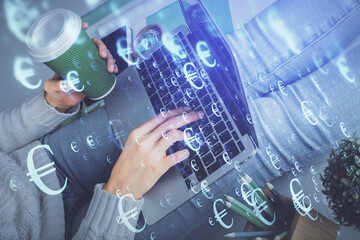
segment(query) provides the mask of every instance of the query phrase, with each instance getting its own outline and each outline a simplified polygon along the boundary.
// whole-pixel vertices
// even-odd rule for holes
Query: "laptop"
[[[154,187],[143,196],[145,200],[142,211],[147,223],[152,225],[197,194],[207,194],[210,184],[214,182],[236,167],[240,165],[255,154],[257,146],[257,138],[253,127],[245,93],[233,54],[226,42],[224,37],[204,5],[200,0],[178,0],[186,25],[180,25],[171,32],[164,41],[159,41],[144,53],[138,54],[137,59],[133,59],[130,65],[117,76],[117,84],[113,92],[104,99],[106,108],[110,119],[109,128],[109,136],[118,147],[122,149],[131,131],[157,115],[169,110],[184,106],[190,106],[196,111],[202,110],[206,117],[179,129],[191,133],[190,141],[175,142],[167,151],[167,155],[187,147],[191,153],[189,158],[177,164],[161,177]]]

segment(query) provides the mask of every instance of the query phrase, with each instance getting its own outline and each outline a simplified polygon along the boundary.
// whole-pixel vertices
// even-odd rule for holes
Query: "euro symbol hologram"
[[[196,45],[196,51],[200,59],[206,66],[210,67],[214,67],[216,64],[216,60],[215,58],[211,64],[208,59],[208,58],[212,57],[211,56],[210,50],[206,42],[204,41],[199,41]]]
[[[217,199],[213,204],[213,208],[214,214],[216,221],[220,223],[224,228],[228,229],[232,227],[233,225],[233,219],[232,217],[231,224],[227,224],[222,220],[227,214],[226,208],[224,209],[219,213],[216,206],[217,202],[221,202],[224,206],[225,205],[223,200],[220,198],[221,199]]]
[[[190,83],[191,86],[198,90],[202,89],[204,86],[204,82],[200,80],[200,79],[198,73],[196,72],[196,68],[193,62],[187,62],[183,67],[186,80]],[[195,80],[199,80],[202,82],[201,86],[197,86],[194,82]],[[189,67],[190,65],[190,69]]]
[[[40,174],[38,174],[39,172],[49,168],[55,164],[54,162],[49,163],[37,169],[35,167],[33,160],[33,156],[35,151],[42,148],[48,150],[53,156],[54,154],[49,145],[39,145],[31,149],[27,157],[27,165],[28,171],[27,176],[30,176],[30,182],[34,182],[40,190],[41,190],[45,193],[51,195],[55,195],[59,194],[66,188],[67,184],[67,178],[65,178],[65,182],[62,188],[58,190],[53,190],[46,186],[41,179],[41,177],[43,177],[51,173],[56,171],[56,169],[52,168]]]
[[[118,203],[118,207],[119,215],[120,215],[117,220],[118,223],[120,224],[124,223],[125,226],[131,231],[135,233],[137,233],[141,232],[145,229],[146,225],[146,218],[144,221],[144,225],[142,228],[138,229],[137,229],[130,224],[129,219],[132,218],[135,220],[137,220],[136,216],[139,214],[137,207],[135,207],[127,212],[125,213],[124,213],[122,201],[123,201],[123,199],[127,197],[133,199],[134,202],[135,200],[132,194],[127,194],[122,196],[121,196]]]

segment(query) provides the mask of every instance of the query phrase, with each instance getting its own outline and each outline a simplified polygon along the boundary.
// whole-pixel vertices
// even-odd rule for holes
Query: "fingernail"
[[[107,53],[104,49],[102,52],[103,57],[106,57],[107,55]]]
[[[183,108],[187,111],[191,111],[192,109],[192,107],[191,106],[187,106]]]
[[[184,149],[183,152],[183,156],[190,155],[190,153],[188,149]]]
[[[204,112],[200,111],[199,113],[198,111],[198,116],[201,118],[205,117],[204,116]]]
[[[110,71],[113,72],[114,70],[114,65],[110,65]]]

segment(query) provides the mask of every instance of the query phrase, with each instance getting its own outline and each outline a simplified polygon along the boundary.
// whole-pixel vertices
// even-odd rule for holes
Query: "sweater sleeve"
[[[135,233],[130,230],[124,223],[118,223],[119,209],[121,207],[125,214],[134,209],[136,212],[136,216],[128,218],[128,223],[135,228],[137,223],[137,218],[143,204],[144,200],[134,200],[126,197],[122,199],[122,205],[119,206],[120,202],[118,197],[102,189],[105,184],[97,184],[95,187],[95,191],[85,218],[83,220],[76,234],[73,239],[75,240],[92,239],[123,239],[130,240],[134,239]],[[131,216],[131,214],[127,215]]]
[[[46,102],[43,92],[27,100],[20,107],[12,108],[6,110],[0,114],[0,151],[9,153],[37,139],[53,130],[66,119],[76,114],[79,109],[79,105],[70,109],[67,113],[61,113]]]

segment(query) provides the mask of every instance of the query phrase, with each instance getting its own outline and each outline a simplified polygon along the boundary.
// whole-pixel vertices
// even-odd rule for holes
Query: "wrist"
[[[71,107],[68,106],[60,105],[55,101],[52,100],[49,96],[47,92],[45,92],[45,99],[48,104],[56,109],[57,111],[62,113],[66,111]]]

